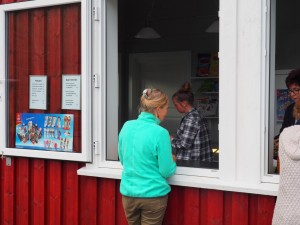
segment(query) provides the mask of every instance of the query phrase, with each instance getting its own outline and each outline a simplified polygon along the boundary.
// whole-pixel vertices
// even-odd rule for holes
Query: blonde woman
[[[124,211],[129,225],[158,225],[162,224],[163,219],[167,205],[168,195],[171,189],[166,179],[175,173],[176,165],[172,158],[171,144],[168,131],[159,125],[162,120],[166,117],[168,110],[169,102],[166,94],[157,89],[148,88],[144,90],[140,99],[140,113],[137,119],[128,121],[124,125],[120,131],[118,147],[119,158],[123,167],[120,189]]]

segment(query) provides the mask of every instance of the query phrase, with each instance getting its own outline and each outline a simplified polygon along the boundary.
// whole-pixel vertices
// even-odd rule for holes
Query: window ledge
[[[179,186],[194,187],[199,188],[212,189],[226,191],[238,192],[276,196],[278,191],[278,184],[270,183],[249,183],[238,181],[224,181],[219,178],[214,177],[212,178],[209,177],[191,176],[175,174],[175,175],[168,179],[169,184]],[[118,168],[92,168],[84,167],[77,171],[78,175],[98,177],[108,178],[115,179],[121,179],[121,175],[122,169]]]

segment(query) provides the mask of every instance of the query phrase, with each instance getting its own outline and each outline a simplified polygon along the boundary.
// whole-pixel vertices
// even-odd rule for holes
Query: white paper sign
[[[47,76],[33,75],[29,75],[30,79],[29,86],[30,84],[29,93],[29,108],[32,109],[37,109],[46,110],[47,108]]]
[[[81,108],[81,75],[62,75],[62,109],[80,110]]]

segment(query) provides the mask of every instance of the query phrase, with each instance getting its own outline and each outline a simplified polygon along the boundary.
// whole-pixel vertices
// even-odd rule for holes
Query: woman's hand
[[[175,154],[172,154],[173,161],[176,162],[177,158]]]

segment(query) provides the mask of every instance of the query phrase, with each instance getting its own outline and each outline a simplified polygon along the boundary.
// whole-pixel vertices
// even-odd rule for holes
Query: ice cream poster
[[[35,149],[40,150],[60,151],[73,152],[73,138],[74,116],[73,114],[46,114],[24,113],[17,113],[16,118],[16,139],[15,144],[17,148]]]
[[[282,122],[284,117],[284,115],[286,108],[294,101],[289,97],[288,93],[288,90],[286,89],[277,89],[277,122]]]

